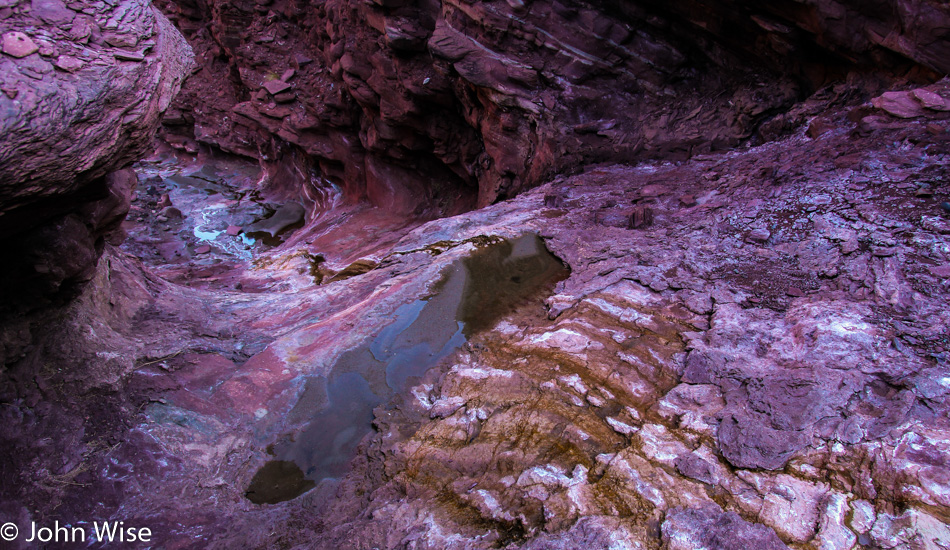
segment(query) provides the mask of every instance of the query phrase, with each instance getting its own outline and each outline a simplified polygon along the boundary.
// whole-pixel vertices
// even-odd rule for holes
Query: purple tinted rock
[[[66,7],[66,5],[60,0],[32,0],[31,5],[31,14],[49,24],[64,27],[70,25],[77,14]]]
[[[558,208],[562,207],[566,204],[566,200],[562,195],[556,194],[548,194],[544,196],[544,207]]]
[[[181,210],[172,206],[168,206],[161,210],[160,215],[168,219],[179,219],[183,217]]]
[[[270,94],[274,95],[289,89],[292,88],[290,84],[281,80],[271,80],[264,83],[263,86]]]
[[[933,110],[944,111],[950,110],[950,102],[938,94],[929,90],[921,88],[913,91],[912,94],[925,108]]]
[[[138,39],[134,34],[111,32],[104,35],[104,40],[110,45],[119,48],[134,49],[138,44]]]
[[[84,62],[77,58],[69,56],[61,56],[54,62],[54,66],[59,69],[68,72],[73,72],[80,69],[84,66]]]
[[[765,243],[769,239],[771,235],[770,231],[764,228],[759,228],[752,230],[749,234],[749,240],[760,243]]]
[[[130,61],[139,62],[145,60],[145,54],[141,52],[125,51],[121,50],[117,50],[112,53],[116,59],[122,61]]]
[[[687,477],[709,484],[715,483],[716,478],[711,464],[702,458],[694,454],[679,456],[674,464],[678,472]]]
[[[82,15],[74,19],[69,31],[69,37],[73,40],[84,44],[88,42],[90,36],[95,32],[97,32],[98,28],[95,23],[94,19],[86,15]]]
[[[689,355],[687,359],[682,381],[691,384],[709,384],[714,383],[719,374],[726,365],[727,359],[725,355],[720,352],[712,350],[694,350]]]
[[[924,115],[924,110],[920,103],[914,98],[910,92],[887,92],[871,101],[875,108],[877,108],[899,118],[914,118]]]
[[[644,228],[652,225],[654,216],[653,211],[651,208],[644,206],[637,206],[629,218],[629,228],[636,229]]]
[[[783,550],[788,548],[771,528],[746,521],[734,512],[724,512],[718,505],[711,503],[707,506],[693,509],[676,508],[669,511],[661,527],[663,540],[668,550],[697,550],[701,549],[718,550]]]

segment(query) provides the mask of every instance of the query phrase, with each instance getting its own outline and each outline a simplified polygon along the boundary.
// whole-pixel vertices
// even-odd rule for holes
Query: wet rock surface
[[[303,470],[303,476],[314,481],[338,477],[346,472],[360,441],[372,429],[373,409],[380,405],[392,408],[392,397],[402,395],[432,368],[467,342],[470,337],[487,328],[528,300],[541,298],[543,292],[568,275],[568,271],[557,258],[550,254],[536,235],[525,235],[511,241],[488,238],[472,239],[479,248],[468,257],[449,265],[442,278],[434,286],[432,295],[397,308],[392,323],[382,329],[378,335],[342,355],[325,376],[307,380],[306,387],[291,415],[295,417],[311,417],[307,425],[294,434],[287,434],[267,451],[282,460],[269,461],[255,477],[272,466],[290,460]],[[254,501],[255,484],[253,479],[247,495]]]
[[[247,227],[281,204],[253,193],[262,172],[236,159],[168,155],[141,163],[123,250],[109,245],[80,298],[69,311],[51,318],[38,347],[7,367],[1,437],[18,451],[3,458],[2,511],[19,522],[109,518],[148,525],[163,546],[369,548],[577,548],[937,548],[950,542],[947,457],[950,441],[946,288],[950,218],[940,205],[947,201],[948,122],[936,109],[908,119],[869,104],[842,108],[820,95],[808,101],[830,128],[814,138],[805,133],[729,153],[700,155],[687,162],[595,165],[493,206],[450,218],[413,221],[361,203],[307,208],[304,225],[272,246],[227,233],[229,226]],[[514,242],[534,233],[571,273],[546,293],[479,323],[457,344],[408,377],[366,366],[389,360],[382,348],[408,350],[465,315],[463,306],[446,305],[445,322],[399,343],[417,305],[452,283],[451,272],[502,239]],[[311,480],[293,449],[310,429],[322,446],[345,442],[347,457]],[[330,427],[334,404],[365,402],[363,434]],[[509,282],[478,277],[499,292],[517,276],[495,267]],[[169,261],[156,252],[167,246],[182,253]],[[925,88],[940,97],[950,96],[942,83]],[[310,461],[334,455],[310,447]],[[648,208],[651,223],[630,224]]]

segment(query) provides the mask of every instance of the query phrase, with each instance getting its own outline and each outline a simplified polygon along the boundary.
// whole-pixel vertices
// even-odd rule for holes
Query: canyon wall
[[[950,393],[947,291],[950,257],[950,86],[947,82],[881,94],[910,82],[931,82],[950,69],[950,7],[934,0],[689,1],[493,2],[382,0],[351,2],[173,0],[145,1],[0,0],[0,239],[7,255],[0,308],[0,522],[51,524],[110,519],[153,528],[158,546],[224,548],[795,548],[940,548],[950,546]],[[536,233],[571,274],[484,327],[367,417],[347,472],[281,503],[258,505],[247,494],[281,442],[305,438],[302,426],[325,409],[335,369],[357,348],[405,324],[405,306],[428,301],[449,274],[486,247]],[[273,247],[252,248],[229,229],[253,223],[283,197],[310,205],[304,225]],[[184,153],[137,165],[152,189],[138,189],[130,163],[149,154],[158,125],[162,140]],[[233,158],[213,158],[217,149],[261,163],[263,179]],[[420,332],[463,331],[448,315]],[[509,282],[483,277],[474,290],[493,294]],[[177,218],[161,215],[174,194]]]
[[[785,115],[794,103],[829,83],[849,80],[872,92],[879,78],[929,80],[950,70],[947,42],[950,8],[937,1],[785,1],[781,2],[611,1],[576,2],[511,0],[494,2],[387,0],[349,2],[160,0],[156,2],[190,39],[197,51],[201,70],[189,82],[165,123],[165,137],[180,148],[197,151],[198,142],[263,160],[277,188],[338,184],[348,195],[403,212],[450,213],[495,202],[585,164],[652,158],[680,160],[699,153],[730,148],[750,140],[772,139],[802,123],[804,116]]]
[[[112,5],[52,0],[27,2],[3,1],[0,16],[3,31],[3,55],[0,59],[0,135],[0,239],[11,261],[3,275],[4,297],[28,308],[62,291],[68,297],[76,282],[89,279],[106,237],[125,217],[136,177],[131,171],[115,172],[148,153],[160,118],[183,82],[193,58],[189,47],[167,19],[144,1],[128,1]]]

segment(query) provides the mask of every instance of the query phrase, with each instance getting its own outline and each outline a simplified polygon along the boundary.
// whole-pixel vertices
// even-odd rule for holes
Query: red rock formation
[[[947,7],[937,2],[721,1],[411,3],[407,0],[300,2],[162,2],[198,50],[201,68],[166,119],[165,140],[189,153],[208,145],[261,160],[268,192],[300,201],[261,225],[256,171],[226,163],[193,167],[163,159],[136,167],[155,178],[135,196],[125,253],[107,243],[126,211],[135,175],[117,169],[141,150],[179,70],[163,81],[157,49],[135,50],[150,32],[111,32],[150,13],[142,3],[89,4],[83,16],[57,0],[0,0],[0,22],[15,22],[2,44],[0,77],[22,79],[0,99],[9,114],[54,76],[64,82],[30,113],[1,120],[31,137],[3,138],[0,223],[9,223],[6,289],[14,289],[27,316],[0,316],[0,516],[22,526],[113,519],[153,529],[156,546],[242,548],[702,548],[936,548],[950,545],[950,396],[947,286],[950,258],[950,87],[947,82],[905,90],[875,90],[895,78],[927,80],[945,69]],[[502,288],[520,285],[518,236],[537,233],[570,269],[545,294],[463,330],[464,309],[432,297],[454,284],[449,274],[504,238],[509,248],[463,286],[469,303],[492,304]],[[289,500],[245,498],[261,470],[286,443],[311,439],[304,459],[278,457],[295,480],[332,445],[356,453],[339,478],[312,479]],[[335,373],[394,390],[376,410],[338,408],[366,422],[310,436],[310,426],[350,394],[329,395]],[[109,64],[118,85],[127,69],[142,81],[73,108],[73,90],[99,89],[83,80],[86,48]],[[372,371],[421,303],[442,307],[401,342],[417,356],[384,371]],[[249,252],[240,229],[271,231],[300,219],[305,224],[275,247]],[[426,372],[414,372],[433,337],[458,333],[468,337]],[[67,25],[78,55],[52,55]],[[429,222],[419,218],[497,202],[484,208]],[[62,309],[36,307],[82,291]],[[713,150],[769,140],[775,141],[716,155]]]
[[[36,0],[32,2],[6,1],[0,7],[3,35],[3,52],[0,56],[0,239],[7,261],[0,279],[0,314],[6,314],[14,301],[18,309],[35,307],[62,291],[63,297],[72,295],[80,282],[90,278],[103,247],[103,238],[124,219],[135,182],[134,172],[116,172],[149,151],[161,116],[171,102],[192,63],[191,50],[167,19],[145,1],[131,0],[110,4]]]
[[[202,70],[190,81],[174,114],[166,123],[168,141],[194,149],[196,141],[265,160],[270,165],[301,162],[288,148],[303,151],[309,158],[295,185],[323,185],[327,180],[344,186],[350,196],[405,212],[421,207],[444,213],[468,207],[470,196],[482,207],[582,164],[653,157],[679,159],[707,151],[732,147],[754,135],[760,124],[789,108],[795,99],[833,80],[864,73],[928,79],[948,69],[946,37],[950,8],[939,2],[772,2],[623,1],[578,3],[551,1],[438,2],[333,0],[317,5],[283,1],[196,2],[189,0],[163,0],[158,3],[189,36],[199,53]],[[769,139],[801,121],[778,118],[762,135]]]

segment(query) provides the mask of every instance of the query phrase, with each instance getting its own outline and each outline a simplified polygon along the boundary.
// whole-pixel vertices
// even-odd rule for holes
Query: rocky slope
[[[402,3],[160,2],[197,51],[199,69],[173,104],[168,103],[188,66],[189,49],[156,11],[132,1],[113,6],[0,1],[0,22],[21,33],[3,45],[4,115],[2,207],[10,256],[0,386],[0,518],[21,527],[113,520],[152,530],[154,546],[169,548],[797,548],[944,548],[950,546],[950,425],[946,285],[950,255],[950,82],[921,85],[945,70],[947,6],[934,2],[636,3]],[[145,152],[162,110],[169,105],[160,150],[133,168],[115,171]]]

